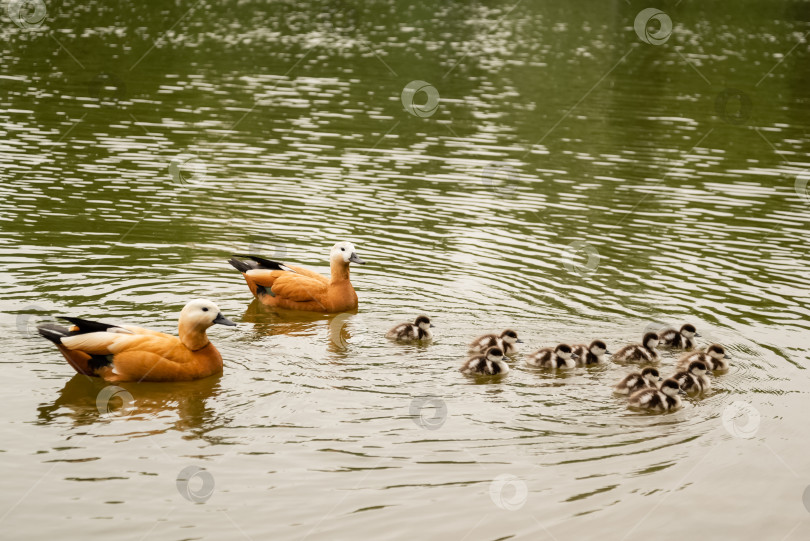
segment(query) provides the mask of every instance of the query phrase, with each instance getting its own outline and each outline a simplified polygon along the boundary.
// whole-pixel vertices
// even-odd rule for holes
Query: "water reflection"
[[[58,393],[57,398],[51,403],[42,404],[37,408],[39,424],[59,423],[65,418],[69,418],[74,426],[86,426],[101,422],[131,420],[134,426],[138,421],[163,416],[167,411],[175,414],[178,418],[165,428],[194,433],[203,433],[212,426],[222,422],[211,404],[222,391],[220,375],[191,382],[178,382],[170,384],[143,382],[124,382],[113,385],[100,379],[75,374]]]

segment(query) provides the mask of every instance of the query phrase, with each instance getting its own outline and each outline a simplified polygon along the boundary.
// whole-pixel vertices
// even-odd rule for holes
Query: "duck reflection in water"
[[[182,431],[203,429],[199,433],[205,433],[209,428],[221,425],[223,421],[209,405],[221,392],[221,374],[194,381],[170,383],[128,382],[110,384],[100,379],[77,374],[66,383],[53,403],[39,405],[38,410],[38,424],[60,423],[64,418],[71,418],[75,426],[90,425],[107,419],[134,420],[155,417],[167,411],[174,411],[179,417],[171,428]]]
[[[312,337],[302,349],[317,357],[323,350],[322,342],[316,337],[326,335],[325,350],[343,358],[355,346],[368,340],[370,331],[358,318],[357,309],[339,313],[325,313],[280,309],[269,307],[254,299],[242,316],[242,322],[253,323],[253,332],[263,336],[291,335]]]

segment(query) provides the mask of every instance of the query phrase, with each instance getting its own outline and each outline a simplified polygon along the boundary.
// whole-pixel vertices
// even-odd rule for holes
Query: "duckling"
[[[705,363],[708,370],[713,371],[724,371],[729,369],[731,356],[727,354],[724,347],[719,344],[712,344],[703,351],[694,352],[685,354],[678,360],[676,365],[679,370],[686,370],[691,362],[696,361],[701,361]]]
[[[595,340],[588,346],[581,344],[573,346],[573,353],[579,357],[578,363],[582,365],[600,364],[604,362],[605,356],[611,354],[603,341],[599,340]]]
[[[671,377],[679,383],[681,389],[691,396],[700,394],[708,391],[711,385],[711,383],[707,375],[707,367],[705,363],[701,361],[691,361],[688,366],[688,370],[678,372]]]
[[[696,347],[695,337],[700,337],[694,325],[687,323],[682,326],[679,332],[671,328],[665,329],[658,334],[661,341],[661,345],[669,348],[690,350]]]
[[[623,347],[613,355],[613,361],[643,361],[649,363],[660,361],[660,355],[656,349],[659,344],[659,336],[653,332],[649,332],[644,335],[642,344],[633,344]]]
[[[533,353],[526,358],[526,362],[531,366],[555,369],[560,368],[574,368],[579,357],[578,355],[574,353],[571,346],[566,344],[560,344],[553,348],[543,348]]]
[[[463,373],[469,375],[505,375],[511,370],[505,361],[503,351],[497,347],[492,347],[487,350],[486,354],[474,356],[465,361],[460,370]]]
[[[401,342],[408,342],[425,340],[425,341],[433,339],[433,334],[430,329],[435,327],[427,316],[421,315],[415,319],[414,323],[402,323],[390,329],[385,337],[391,339]]]
[[[658,389],[658,384],[662,379],[659,375],[658,370],[652,367],[646,367],[640,372],[634,372],[628,375],[619,382],[614,388],[614,392],[620,394],[631,395],[636,392],[647,388]]]
[[[638,391],[629,397],[628,406],[649,411],[673,411],[681,407],[682,403],[679,395],[686,394],[680,387],[678,381],[671,378],[662,381],[660,389],[649,388]]]
[[[506,355],[512,355],[516,353],[518,349],[517,344],[524,342],[518,338],[517,334],[514,330],[508,329],[503,331],[500,335],[492,334],[483,335],[472,342],[469,347],[470,353],[483,353],[492,347],[497,347],[503,350]]]

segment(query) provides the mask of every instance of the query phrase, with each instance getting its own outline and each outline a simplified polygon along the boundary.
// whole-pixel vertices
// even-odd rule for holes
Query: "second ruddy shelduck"
[[[332,247],[330,254],[330,276],[326,277],[316,272],[300,267],[276,262],[253,255],[235,255],[228,262],[242,273],[248,286],[255,297],[265,305],[297,310],[334,313],[355,310],[358,305],[358,297],[350,281],[350,263],[366,263],[357,255],[354,244],[347,242],[339,242]],[[245,261],[235,258],[246,258],[251,261]]]
[[[180,337],[129,325],[114,325],[70,317],[61,317],[72,324],[68,327],[52,324],[39,325],[38,330],[41,335],[54,343],[68,362],[78,373],[101,378],[110,382],[144,381],[155,382],[167,382],[188,381],[204,378],[221,372],[223,365],[221,355],[207,337],[206,330],[214,324],[232,326],[237,325],[223,316],[216,304],[206,300],[195,300],[188,303],[180,313],[178,328]]]

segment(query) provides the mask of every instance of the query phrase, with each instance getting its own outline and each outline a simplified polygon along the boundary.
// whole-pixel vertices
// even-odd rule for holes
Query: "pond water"
[[[791,1],[705,5],[694,2],[436,2],[148,2],[129,4],[47,2],[44,19],[34,10],[0,23],[0,195],[2,410],[0,527],[20,538],[219,539],[453,538],[471,540],[602,537],[616,540],[700,533],[737,539],[806,539],[810,533],[808,373],[810,295],[807,248],[810,213],[808,3]],[[469,341],[480,333],[515,328],[528,352],[543,346],[603,338],[613,350],[640,339],[644,330],[689,321],[699,328],[701,345],[719,341],[734,355],[731,370],[714,378],[714,392],[669,415],[636,414],[610,389],[629,369],[614,363],[557,376],[524,367],[519,354],[510,375],[496,381],[469,380],[458,372]],[[210,336],[225,358],[223,375],[191,383],[106,385],[75,375],[52,344],[36,335],[36,324],[64,315],[137,324],[174,333],[180,307],[197,296],[212,299],[239,327],[211,329]],[[368,264],[352,268],[359,312],[328,316],[277,311],[257,305],[227,257],[249,251],[327,272],[327,251],[338,240],[351,240]],[[388,327],[422,313],[432,316],[437,338],[430,346],[400,346],[383,339]],[[673,372],[674,354],[665,354],[661,371]]]

